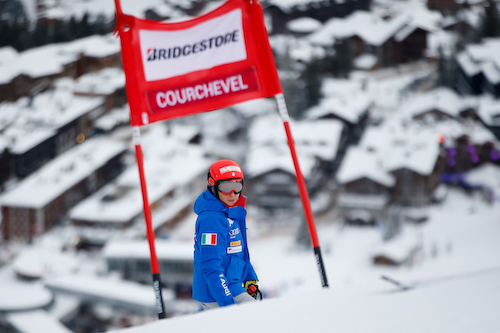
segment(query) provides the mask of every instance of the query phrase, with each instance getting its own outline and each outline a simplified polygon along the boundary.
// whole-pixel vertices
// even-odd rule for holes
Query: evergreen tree
[[[500,36],[500,17],[496,2],[495,0],[487,0],[487,3],[484,8],[484,12],[482,17],[481,32],[481,37],[496,37]]]
[[[67,27],[68,32],[68,36],[69,40],[73,40],[77,38],[78,28],[78,24],[74,16],[72,16],[68,22]]]
[[[10,34],[9,38],[10,40],[10,44],[18,51],[23,51],[32,46],[31,40],[31,36],[28,28],[28,22],[24,20],[15,20],[11,30],[10,29]]]
[[[102,35],[106,33],[107,33],[106,20],[104,15],[100,14],[99,14],[96,19],[91,26],[92,30],[92,34],[97,34]]]
[[[3,20],[0,20],[0,47],[11,45],[10,44],[11,41],[9,40],[10,32],[10,26],[7,21]]]
[[[92,33],[89,21],[89,17],[88,13],[85,13],[79,22],[77,26],[78,27],[77,32],[77,38],[81,38],[86,37],[91,35]]]
[[[321,80],[323,76],[322,64],[322,60],[313,60],[309,63],[308,63],[302,75],[304,81],[306,93],[306,104],[307,108],[315,105],[318,103],[321,96],[320,90],[321,88]]]
[[[442,45],[439,45],[438,50],[438,67],[437,72],[438,70],[438,76],[437,85],[440,86],[446,86],[448,81],[447,71],[446,66],[446,58],[445,58],[443,50]]]
[[[70,40],[70,37],[68,27],[68,23],[65,22],[61,20],[56,20],[54,23],[54,29],[53,40],[55,43],[62,42],[66,42]]]
[[[347,40],[337,40],[334,45],[335,55],[334,66],[333,70],[334,76],[346,78],[348,77],[350,72],[352,69],[352,56],[349,44]]]
[[[35,47],[45,45],[49,42],[48,37],[49,29],[47,20],[43,19],[37,21],[36,27],[33,33],[33,44]]]

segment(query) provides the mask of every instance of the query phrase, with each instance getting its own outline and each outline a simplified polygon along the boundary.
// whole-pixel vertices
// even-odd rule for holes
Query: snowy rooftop
[[[451,117],[455,118],[459,117],[460,112],[472,107],[475,105],[472,100],[460,96],[452,90],[448,88],[440,87],[429,92],[417,95],[401,106],[401,111],[411,117],[417,116],[428,111],[437,110],[447,114]]]
[[[491,163],[487,163],[472,170],[466,175],[466,178],[469,183],[475,185],[483,186],[483,187],[491,189],[498,200],[500,200],[500,167]]]
[[[79,59],[80,54],[90,57],[100,58],[120,53],[120,43],[118,39],[110,35],[100,36],[100,34],[68,42],[56,44],[50,44],[30,49],[19,53],[18,56],[6,63],[0,61],[0,84],[7,83],[19,75],[23,74],[33,78],[37,78],[45,76],[57,75],[63,72],[64,66],[74,62]],[[39,65],[43,63],[43,67]]]
[[[2,296],[0,299],[0,311],[17,311],[35,309],[48,305],[53,299],[53,294],[40,283],[25,283],[13,281],[3,280],[0,286],[0,293]]]
[[[281,169],[294,174],[295,172],[283,124],[278,115],[269,115],[255,120],[252,124],[249,129],[250,152],[247,158],[246,167],[248,174],[254,177],[271,170],[277,169]],[[315,165],[315,158],[332,161],[336,155],[342,132],[343,126],[341,122],[337,120],[306,120],[302,121],[294,121],[290,123],[291,130],[294,140],[302,171],[306,179]]]
[[[296,19],[292,20],[287,23],[287,27],[290,31],[300,33],[309,33],[313,32],[317,30],[322,26],[321,22],[315,19],[308,17],[303,17]]]
[[[353,60],[353,65],[355,68],[365,70],[369,70],[374,67],[377,63],[377,59],[375,55],[369,54],[363,54]]]
[[[55,318],[45,311],[41,310],[35,310],[37,311],[32,311],[13,313],[8,314],[7,321],[18,331],[24,333],[71,333],[72,331],[65,326]]]
[[[150,257],[150,250],[147,240],[112,240],[107,243],[103,250],[103,256],[107,259],[144,259],[148,260]],[[156,253],[159,260],[180,260],[193,261],[193,245],[189,242],[182,242],[156,239],[155,242]]]
[[[25,179],[16,187],[11,190],[4,193],[0,199],[2,205],[9,206],[32,208],[37,209],[42,208],[73,186],[91,175],[96,170],[104,165],[112,158],[125,151],[126,148],[124,144],[109,139],[101,138],[94,138],[85,141],[84,143],[80,144],[56,158],[34,173]]]
[[[266,114],[270,114],[273,112],[277,112],[277,107],[274,98],[262,98],[248,101],[234,105],[231,108],[235,110],[242,115],[247,118],[252,118],[250,117]]]
[[[482,121],[486,124],[490,126],[500,126],[500,107],[497,100],[490,96],[486,95],[484,96],[480,96],[479,98],[477,112]]]
[[[47,279],[44,282],[46,287],[54,290],[77,295],[92,299],[99,300],[109,303],[119,303],[125,306],[136,308],[140,307],[151,310],[155,310],[155,296],[152,287],[135,282],[122,280],[112,277],[99,277],[91,275],[77,274],[79,275],[68,275]],[[170,294],[168,298],[172,298]]]
[[[143,135],[142,142],[144,157],[145,176],[148,189],[148,196],[150,203],[156,202],[167,195],[171,191],[181,187],[195,180],[209,168],[209,162],[204,156],[202,150],[195,146],[188,146],[174,135],[167,137],[164,124],[158,123]],[[122,223],[130,221],[142,213],[143,208],[139,177],[135,162],[125,170],[118,178],[75,206],[69,213],[70,219],[100,222]],[[106,201],[106,196],[113,199]],[[195,199],[192,194],[188,198]]]
[[[118,89],[125,87],[125,76],[123,70],[120,68],[106,68],[100,71],[88,73],[80,77],[76,81],[75,88],[75,93],[87,94],[108,95],[114,92]]]
[[[465,50],[457,55],[457,62],[467,75],[472,76],[482,72],[489,81],[493,84],[500,82],[500,56],[498,56],[500,49],[500,38],[489,38],[491,39],[486,39],[480,44],[472,44],[466,45]]]
[[[344,18],[333,18],[329,20],[318,30],[309,36],[310,41],[313,43],[326,46],[331,45],[338,38],[342,39],[357,35],[369,45],[379,46],[392,37],[411,22],[411,17],[407,15],[402,15],[388,20],[384,20],[377,15],[370,12],[362,11],[357,11]]]
[[[391,187],[395,184],[395,178],[387,172],[387,171],[383,166],[381,156],[374,152],[370,152],[363,148],[357,147],[350,147],[348,150],[340,168],[337,174],[337,179],[339,183],[343,184],[363,178],[367,178],[384,186]]]
[[[279,146],[257,146],[251,147],[247,155],[246,165],[246,174],[250,177],[256,177],[270,171],[277,170],[282,170],[290,174],[295,175],[295,170],[289,148],[284,145]],[[301,171],[303,175],[306,179],[311,176],[313,170],[316,164],[314,157],[308,154],[302,154],[299,150],[297,153]]]
[[[82,116],[99,108],[104,104],[104,97],[93,97],[75,96],[73,90],[74,84],[73,80],[65,78],[55,82],[56,88],[39,94],[34,97],[31,103],[27,97],[21,98],[14,103],[6,102],[0,104],[0,126],[6,129],[0,135],[4,137],[8,144],[11,151],[16,154],[22,154],[55,134],[56,130]]]
[[[368,112],[372,104],[372,100],[366,95],[358,94],[355,98],[345,97],[346,98],[332,97],[323,98],[318,105],[314,106],[308,110],[305,117],[308,119],[318,119],[330,115],[334,115],[352,124],[357,124],[365,113]]]
[[[79,19],[86,13],[90,14],[91,18],[101,15],[105,15],[109,19],[113,17],[115,13],[115,5],[113,1],[91,0],[87,0],[83,1],[58,1],[46,2],[50,10],[56,13],[63,14],[64,19],[73,16]],[[124,14],[128,14],[143,18],[146,10],[160,5],[164,4],[164,0],[145,0],[141,1],[133,0],[120,0]],[[34,21],[36,20],[36,7],[37,1],[28,0],[23,2],[26,11],[29,17]],[[183,0],[171,0],[168,2],[172,5],[184,5],[189,1]]]
[[[51,250],[41,247],[40,248],[34,247],[21,252],[12,263],[12,267],[15,272],[25,277],[35,279],[70,274],[76,272],[78,269],[80,260],[75,255],[67,253],[63,253],[57,250]]]
[[[292,7],[297,6],[304,6],[308,4],[316,2],[320,2],[322,0],[268,0],[267,3],[275,5],[279,7],[286,12],[290,10]]]
[[[308,38],[296,38],[290,35],[280,35],[273,35],[269,37],[270,44],[273,51],[278,55],[282,57],[290,57],[296,61],[309,62],[314,59],[324,58],[325,54],[325,49],[321,46],[315,45],[309,42]]]

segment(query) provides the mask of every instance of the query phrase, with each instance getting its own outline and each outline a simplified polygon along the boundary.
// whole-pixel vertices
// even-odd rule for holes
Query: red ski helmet
[[[210,167],[207,177],[208,185],[211,192],[218,198],[218,185],[223,181],[234,181],[241,180],[243,185],[244,176],[240,166],[236,162],[229,160],[225,159],[213,163]]]

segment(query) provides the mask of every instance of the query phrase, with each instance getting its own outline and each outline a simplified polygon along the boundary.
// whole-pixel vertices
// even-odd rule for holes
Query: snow
[[[237,104],[232,106],[236,111],[244,116],[244,117],[249,118],[260,115],[270,114],[277,111],[276,103],[273,97],[268,99],[263,98],[261,99],[256,99]]]
[[[315,19],[308,17],[304,17],[302,18],[294,19],[287,23],[287,27],[290,31],[300,33],[310,33],[317,30],[322,26],[321,22]]]
[[[500,167],[497,166],[490,163],[487,163],[471,171],[466,175],[466,179],[470,184],[474,185],[478,185],[491,190],[494,196],[493,199],[498,201],[500,198]]]
[[[76,80],[74,89],[76,94],[90,94],[109,95],[121,88],[125,88],[125,76],[123,70],[119,68],[107,68],[96,72],[92,72],[81,76]]]
[[[32,284],[25,283],[14,281],[9,281],[2,278],[2,284],[0,284],[0,293],[2,296],[0,299],[0,311],[17,311],[35,309],[49,304],[53,299],[53,294],[42,285],[38,283]]]
[[[110,18],[115,14],[115,2],[112,0],[87,0],[85,1],[71,0],[60,2],[55,2],[54,5],[58,11],[62,13],[63,17],[68,18],[68,19],[73,16],[79,19],[86,13],[95,16],[102,14]],[[161,0],[144,0],[140,1],[134,0],[120,0],[123,12],[126,14],[132,15],[143,18],[146,10],[162,4],[165,2]],[[36,20],[36,13],[37,0],[22,0],[23,3],[31,20]],[[169,1],[173,4],[182,4],[182,0]]]
[[[380,156],[361,147],[350,147],[347,152],[343,162],[337,174],[337,179],[340,184],[344,184],[356,180],[363,178],[367,178],[372,180],[387,187],[392,187],[395,183],[395,178],[391,175],[383,168],[382,161]]]
[[[297,6],[301,6],[308,5],[306,4],[322,1],[320,0],[273,0],[269,0],[268,3],[271,4],[275,5],[279,7],[286,12],[290,10],[292,7]]]
[[[79,266],[79,260],[73,255],[43,248],[34,247],[21,252],[12,263],[12,267],[15,272],[27,278],[38,279],[43,277],[47,277],[71,274],[77,271]]]
[[[255,177],[271,170],[283,170],[291,174],[295,174],[295,170],[287,141],[283,124],[277,115],[270,115],[261,117],[253,122],[249,129],[250,150],[246,162],[246,172],[250,177]],[[337,153],[343,127],[341,123],[337,120],[304,120],[302,121],[290,121],[290,128],[294,139],[300,165],[302,172],[306,178],[310,176],[316,164],[315,158],[318,158],[329,161],[333,161]]]
[[[480,67],[474,62],[473,61],[466,52],[462,52],[457,55],[457,61],[459,65],[464,71],[467,75],[471,77],[480,73],[481,71]]]
[[[358,57],[354,59],[353,64],[354,67],[360,69],[370,70],[371,69],[377,64],[377,57],[371,54],[363,54]]]
[[[112,240],[107,243],[103,250],[103,256],[107,259],[125,258],[140,259],[149,259],[150,255],[149,243],[145,240]],[[173,259],[173,260],[180,259],[191,261],[193,260],[194,245],[187,242],[167,240],[155,240],[155,245],[157,256],[160,260]]]
[[[44,282],[45,286],[52,290],[62,291],[60,292],[86,296],[112,302],[118,302],[132,307],[136,306],[151,310],[155,310],[155,296],[152,291],[152,287],[129,281],[120,280],[113,277],[101,277],[79,274],[77,275],[67,275],[59,277],[47,279]],[[165,292],[165,296],[166,301],[172,297],[171,293]]]
[[[500,243],[499,204],[500,182],[498,166],[484,165],[469,173],[466,180],[492,190],[496,200],[487,203],[480,194],[468,194],[450,186],[442,203],[423,207],[420,213],[428,219],[418,224],[404,220],[413,212],[402,209],[401,233],[385,242],[378,227],[355,227],[342,224],[335,208],[315,217],[330,288],[322,290],[313,250],[297,247],[295,227],[271,228],[274,217],[261,217],[249,206],[248,231],[251,254],[265,298],[262,302],[176,317],[119,331],[125,333],[151,333],[173,331],[220,331],[221,322],[244,333],[259,330],[266,332],[436,332],[496,332],[500,326]],[[336,157],[341,128],[340,122],[311,121],[328,112],[334,112],[346,120],[356,122],[369,105],[382,124],[368,126],[358,146],[349,148],[337,176],[340,183],[366,177],[389,187],[396,183],[391,171],[404,167],[423,174],[429,173],[438,155],[437,133],[445,136],[445,146],[466,133],[475,144],[498,141],[480,124],[460,123],[456,120],[426,123],[411,121],[412,116],[435,107],[455,117],[469,105],[469,100],[438,91],[412,99],[402,93],[404,87],[433,72],[434,66],[411,65],[372,72],[353,72],[349,80],[328,79],[324,81],[322,92],[325,98],[309,112],[307,120],[291,122],[302,171],[307,178],[314,169],[317,158],[331,159]],[[154,308],[154,294],[151,286],[131,284],[105,274],[104,257],[148,257],[149,249],[146,240],[126,240],[121,233],[101,229],[93,232],[100,235],[113,234],[103,252],[75,263],[72,256],[60,251],[76,231],[71,227],[54,230],[35,240],[33,245],[18,244],[2,247],[2,258],[15,257],[0,269],[0,310],[34,310],[55,303],[49,315],[59,319],[69,314],[61,307],[76,308],[78,303],[72,296],[60,302],[59,291],[92,297],[102,303],[109,301]],[[275,113],[275,103],[271,98],[236,105],[221,111],[196,116],[199,126],[171,126],[175,139],[165,139],[166,126],[144,126],[143,142],[147,179],[151,198],[155,199],[155,188],[173,189],[194,174],[206,172],[209,162],[203,154],[245,156],[245,173],[250,176],[278,168],[294,173],[283,125],[276,114],[274,123],[263,119],[264,114]],[[320,48],[308,44],[312,42],[330,47],[336,38],[358,34],[375,45],[390,36],[402,37],[416,27],[432,30],[439,19],[437,12],[422,11],[423,1],[390,2],[395,10],[392,20],[384,21],[378,16],[359,12],[348,18],[330,20],[310,36],[299,40],[275,36],[273,46],[296,60],[306,61],[321,56]],[[72,91],[107,93],[123,84],[123,76],[93,74],[76,82],[61,82],[57,94],[42,94],[34,100],[33,117],[17,113],[27,100],[0,105],[0,125],[3,145],[9,146],[11,137],[19,140],[17,150],[24,151],[37,142],[51,136],[58,124],[52,117],[60,106],[47,102],[54,99],[61,105],[70,105]],[[37,58],[27,53],[0,52],[0,77],[8,79],[23,73],[37,75],[57,70],[81,51],[90,56],[112,55],[120,43],[106,37],[79,44],[61,44],[58,53],[52,48],[39,49],[38,58],[48,64],[39,69],[17,61]],[[82,204],[82,215],[89,219],[106,217],[110,220],[131,209],[139,216],[142,210],[137,169],[127,169],[116,184],[133,187],[137,196],[99,212],[103,190]],[[192,259],[192,239],[195,217],[191,212],[169,235],[169,241],[155,241],[158,256]],[[472,74],[486,72],[494,83],[497,79],[498,47],[488,42],[480,47],[470,47],[457,58],[463,69]],[[16,203],[37,205],[53,196],[64,177],[57,168],[45,174],[46,185],[17,186]],[[11,313],[8,320],[24,332],[65,332],[42,312]],[[249,150],[226,143],[225,135],[238,124],[240,117],[253,122],[260,130],[249,128]],[[114,13],[114,1],[89,0],[82,2],[65,1],[68,12]],[[497,124],[498,102],[491,97],[479,97],[478,102],[480,118],[488,125]],[[124,12],[142,16],[144,9],[163,5],[163,0],[121,0]],[[367,208],[384,206],[388,197],[351,197],[343,195],[336,204],[357,202]],[[119,122],[125,122],[125,107],[98,120],[102,129],[110,130]],[[375,255],[383,255],[405,263],[397,267],[375,266],[372,261]],[[153,223],[170,218],[176,209],[167,206],[153,212]],[[18,281],[15,272],[40,278],[57,293],[56,297],[39,282]],[[453,36],[435,31],[432,49],[436,50],[439,43],[453,44]],[[379,278],[386,274],[414,288],[404,291]],[[187,148],[186,142],[198,133],[203,134],[202,148]],[[168,202],[174,206],[184,206],[193,196],[181,195]],[[304,0],[274,0],[285,8],[306,4]],[[27,126],[33,119],[51,125],[44,129]],[[196,185],[186,190],[191,194],[201,192],[204,187]],[[188,1],[178,0],[171,5],[188,6]],[[356,59],[368,67],[370,57]],[[257,325],[240,325],[249,322],[249,312]],[[77,98],[74,105],[82,105],[85,100]],[[4,66],[4,59],[10,59],[12,66]],[[166,293],[168,305],[173,295]],[[99,145],[110,147],[111,141]],[[76,151],[86,143],[71,149]]]
[[[319,223],[318,230],[330,287],[322,290],[312,251],[301,251],[296,249],[289,234],[262,237],[253,234],[258,225],[249,224],[252,260],[259,275],[260,285],[267,297],[261,302],[168,319],[119,331],[125,333],[152,333],[170,331],[195,331],[203,327],[208,332],[218,332],[220,322],[236,327],[242,332],[255,332],[253,325],[239,325],[248,318],[249,311],[259,320],[261,331],[316,332],[446,332],[495,332],[500,324],[498,313],[500,306],[500,262],[498,258],[500,226],[498,222],[499,206],[489,206],[454,189],[444,204],[427,208],[428,221],[420,225],[404,225],[406,236],[384,246],[378,230],[372,228],[338,227]],[[394,257],[403,252],[417,243],[419,251],[412,261],[400,268],[373,267],[369,258],[384,248]],[[387,275],[416,288],[404,291],[380,279],[380,275]]]
[[[21,182],[18,186],[3,194],[0,198],[2,205],[19,207],[28,207],[36,209],[44,207],[74,185],[88,177],[110,159],[125,151],[125,147],[122,143],[103,138],[96,138],[87,140],[48,163],[42,168],[32,174]]]
[[[467,98],[460,96],[452,90],[448,88],[441,87],[426,93],[416,95],[408,100],[402,107],[402,111],[413,117],[435,109],[447,114],[451,117],[458,118],[461,111],[473,106]]]
[[[155,203],[165,197],[170,192],[178,188],[184,187],[206,171],[210,164],[198,146],[187,146],[175,134],[167,137],[164,124],[158,123],[151,126],[148,131],[144,133],[142,140],[147,189],[150,203]],[[142,214],[143,209],[142,194],[136,165],[132,164],[114,181],[106,185],[70,210],[69,217],[73,220],[91,221],[97,223],[112,223],[117,224],[129,222],[136,217]],[[187,202],[194,202],[196,196],[191,193],[187,194],[177,193],[165,206],[173,206],[168,210],[164,210],[159,214],[153,210],[153,225],[159,226],[164,218],[170,216],[180,209],[185,207]],[[113,200],[105,200],[105,196],[111,196]]]
[[[340,98],[335,96],[322,99],[319,104],[306,111],[306,119],[317,119],[332,114],[352,124],[357,124],[361,118],[368,110],[372,104],[372,100],[365,94],[358,93],[356,98]]]
[[[64,66],[77,61],[82,54],[88,57],[95,57],[100,58],[120,53],[120,41],[110,34],[102,36],[98,35],[87,37],[64,43],[50,44],[34,48],[18,53],[16,57],[10,57],[8,63],[0,62],[0,83],[8,83],[18,75],[23,74],[32,78],[36,78],[60,74],[64,70]],[[45,66],[39,66],[42,62]]]
[[[7,319],[19,332],[28,333],[71,333],[72,331],[67,328],[54,318],[42,310],[37,310],[35,311],[25,312],[8,314]]]
[[[323,45],[331,45],[336,38],[346,38],[354,36],[358,36],[370,45],[376,46],[380,46],[390,38],[396,35],[402,29],[408,26],[412,19],[410,15],[400,15],[385,21],[377,15],[370,12],[362,11],[357,11],[344,18],[333,18],[329,20],[318,30],[309,36],[311,42]],[[400,35],[403,40],[404,35]]]
[[[478,110],[477,112],[482,121],[486,124],[490,126],[499,126],[500,122],[499,117],[500,119],[500,108],[497,101],[492,97],[488,95],[480,96],[478,103]]]

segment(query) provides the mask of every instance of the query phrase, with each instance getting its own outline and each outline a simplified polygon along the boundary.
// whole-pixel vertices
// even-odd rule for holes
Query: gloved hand
[[[255,299],[257,299],[257,298],[260,293],[260,297],[262,301],[262,294],[258,287],[258,281],[256,280],[249,280],[244,283],[244,286],[250,296],[251,296]]]

